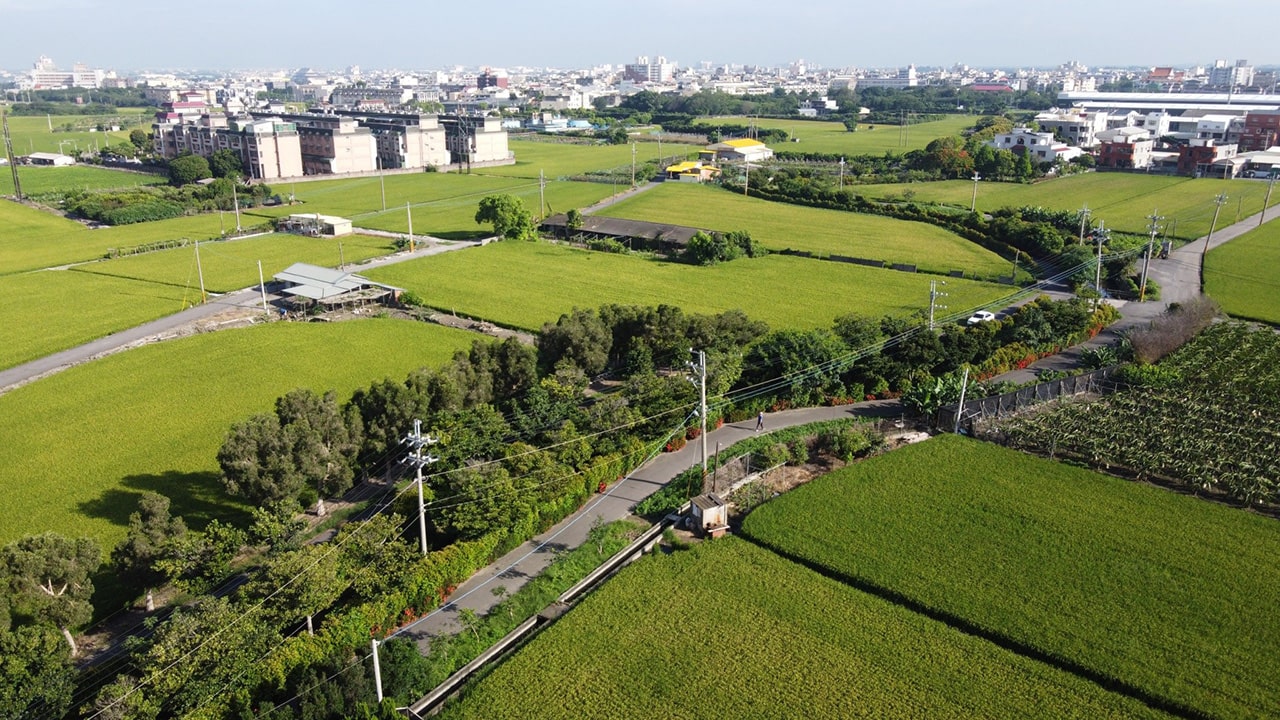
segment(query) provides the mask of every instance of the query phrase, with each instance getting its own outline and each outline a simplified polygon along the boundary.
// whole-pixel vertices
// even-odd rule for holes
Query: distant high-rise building
[[[103,70],[90,68],[82,63],[76,63],[71,71],[59,70],[53,60],[46,56],[40,56],[29,73],[29,78],[25,84],[27,89],[65,88],[76,87],[91,89],[99,88],[106,74]]]
[[[650,58],[646,56],[638,56],[635,63],[627,64],[624,69],[624,77],[634,82],[648,82],[659,83],[668,82],[673,78],[676,65],[669,62],[664,56],[657,56],[655,62],[650,62]]]
[[[1248,60],[1237,60],[1234,65],[1229,65],[1226,60],[1217,60],[1208,73],[1208,85],[1226,88],[1251,86],[1254,81],[1254,68],[1248,64]]]

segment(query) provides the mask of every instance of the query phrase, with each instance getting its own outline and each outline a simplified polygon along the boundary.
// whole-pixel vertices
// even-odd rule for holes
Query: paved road
[[[466,608],[483,615],[499,602],[493,588],[502,587],[512,594],[548,566],[558,552],[582,546],[597,517],[605,523],[631,517],[633,506],[654,493],[675,476],[700,462],[700,442],[692,441],[679,451],[660,454],[604,493],[593,497],[582,509],[480,571],[456,589],[446,605],[402,630],[399,634],[415,639],[424,653],[429,651],[430,638],[441,635],[454,634],[463,630],[457,620],[459,610]],[[765,414],[766,432],[817,421],[854,417],[894,417],[900,413],[898,401],[873,401],[844,406],[807,408]],[[718,443],[723,449],[754,435],[755,417],[748,421],[726,425],[707,434],[709,454],[714,453]]]
[[[11,368],[0,371],[0,394],[81,363],[109,354],[147,343],[179,336],[179,330],[212,317],[225,311],[237,309],[252,309],[260,306],[262,299],[258,288],[254,287],[213,297],[205,303],[159,319],[117,332],[94,341]],[[402,252],[351,265],[349,268],[359,271],[474,246],[475,243],[437,242],[425,242],[414,253]],[[268,295],[268,302],[276,300],[278,296]]]

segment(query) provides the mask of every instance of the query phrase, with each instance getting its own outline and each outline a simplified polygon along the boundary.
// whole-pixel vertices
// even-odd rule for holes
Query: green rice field
[[[47,212],[0,199],[0,223],[7,229],[0,237],[0,275],[99,259],[111,248],[126,248],[157,242],[183,239],[202,240],[220,237],[223,229],[234,230],[235,222],[233,213],[226,213],[222,219],[216,214],[197,215],[152,222],[94,229]],[[246,214],[242,219],[243,227],[250,227],[267,221]]]
[[[383,183],[377,177],[319,181],[274,186],[274,190],[286,196],[292,191],[302,203],[288,206],[258,208],[248,212],[249,216],[265,218],[313,212],[351,218],[356,226],[407,234],[410,215],[405,204],[412,204],[413,233],[448,239],[470,239],[492,235],[492,226],[475,223],[474,217],[480,200],[487,195],[510,194],[519,197],[535,216],[539,215],[540,193],[537,179],[474,174],[440,173],[401,174],[384,177],[387,210],[382,210]],[[612,194],[615,190],[611,184],[548,180],[545,192],[548,215],[590,205]]]
[[[1210,251],[1205,259],[1204,278],[1206,292],[1218,302],[1227,313],[1238,317],[1280,325],[1280,300],[1277,295],[1280,288],[1280,222],[1271,219],[1273,213],[1280,216],[1280,211],[1273,210],[1268,213],[1269,224],[1238,237]]]
[[[1254,180],[1221,180],[1135,174],[1092,172],[1028,184],[979,182],[976,207],[988,211],[1007,206],[1040,206],[1060,210],[1077,211],[1087,204],[1094,222],[1103,221],[1109,229],[1146,235],[1150,215],[1155,211],[1165,219],[1169,234],[1185,240],[1201,237],[1208,232],[1214,213],[1214,198],[1224,191],[1229,197],[1219,216],[1219,228],[1260,211],[1266,192],[1266,183]],[[904,193],[913,193],[914,201],[951,204],[967,209],[971,203],[974,184],[970,181],[956,180],[939,182],[853,186],[854,193],[871,198],[902,197]],[[1272,206],[1280,201],[1280,193],[1273,193]]]
[[[265,280],[296,262],[305,262],[326,267],[338,267],[342,260],[349,266],[370,258],[384,256],[394,251],[388,238],[363,235],[317,238],[289,234],[272,234],[235,240],[201,243],[200,262],[206,291],[218,293],[234,291],[259,284],[258,260],[261,264]],[[111,259],[74,267],[75,272],[122,277],[181,287],[200,295],[194,245],[185,247]]]
[[[583,174],[587,172],[624,168],[629,171],[632,160],[632,145],[592,145],[516,139],[512,138],[508,144],[517,161],[515,165],[475,169],[476,174],[538,179],[541,170],[549,180]],[[664,142],[660,143],[647,141],[635,143],[636,151],[635,159],[638,164],[662,160],[668,164],[680,161],[700,150],[701,146]]]
[[[159,491],[173,498],[174,510],[198,528],[212,518],[240,517],[245,508],[229,499],[220,485],[216,453],[231,425],[255,412],[268,411],[277,397],[294,388],[334,389],[344,401],[354,389],[386,376],[399,378],[420,366],[438,366],[475,339],[474,333],[387,318],[335,323],[278,323],[200,335],[149,345],[81,365],[0,396],[0,487],[6,488],[0,507],[7,521],[0,525],[0,544],[47,530],[94,538],[108,548],[121,539],[142,491]]]
[[[87,165],[74,165],[65,167],[19,166],[18,171],[24,194],[29,197],[72,189],[89,190],[110,189],[143,185],[165,184],[167,179],[160,175]],[[0,195],[14,195],[11,169],[4,166],[0,171]]]
[[[0,306],[0,325],[5,328],[3,345],[0,349],[0,369],[12,367],[178,311],[198,300],[199,290],[188,291],[176,286],[67,271],[39,271],[0,277],[0,296],[7,298]]]
[[[72,152],[77,149],[91,149],[128,141],[129,132],[132,127],[143,127],[149,131],[149,124],[154,119],[155,108],[121,108],[119,114],[100,116],[83,115],[25,116],[10,115],[8,119],[15,155],[25,155],[35,152]],[[122,129],[117,132],[96,132],[89,129],[99,124],[118,124]],[[68,131],[63,128],[69,122],[75,129]]]
[[[463,693],[460,699],[441,713],[442,718],[576,718],[633,717],[862,718],[987,717],[1122,718],[1165,717],[1135,701],[825,577],[732,536],[669,555],[655,554],[626,568]]]
[[[1280,596],[1280,572],[1273,560],[1280,552],[1280,527],[1274,519],[955,436],[946,436],[908,447],[815,480],[757,509],[744,522],[744,532],[759,543],[843,578],[889,591],[930,610],[1112,680],[1191,713],[1219,719],[1280,716],[1280,665],[1274,662],[1280,631],[1273,600]]]
[[[842,123],[799,119],[749,118],[742,116],[715,117],[700,122],[715,124],[738,124],[744,126],[754,123],[758,128],[781,128],[800,141],[770,145],[776,151],[881,155],[886,152],[900,153],[923,148],[934,139],[955,135],[974,125],[979,116],[965,115],[952,115],[941,120],[910,124],[904,136],[899,126],[860,123],[857,132],[850,133]]]
[[[848,312],[877,317],[888,314],[906,315],[927,307],[930,276],[778,255],[702,267],[635,256],[586,251],[549,243],[501,242],[370,270],[367,277],[415,291],[428,305],[514,327],[536,330],[576,307],[591,308],[610,303],[647,305],[672,304],[689,312],[714,313],[737,308],[775,328],[828,328],[834,318]],[[1011,292],[1006,286],[953,279],[948,286],[950,308],[959,309],[987,304]]]
[[[790,249],[807,251],[821,255],[842,255],[896,263],[914,264],[924,270],[943,272],[958,269],[980,277],[1008,276],[1011,263],[976,244],[935,226],[883,217],[776,203],[744,196],[714,187],[681,183],[665,183],[600,211],[598,215],[700,227],[724,231],[747,229],[756,241],[773,250]]]

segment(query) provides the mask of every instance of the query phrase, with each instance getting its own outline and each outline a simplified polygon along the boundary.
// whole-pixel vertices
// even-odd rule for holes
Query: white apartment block
[[[1096,134],[1108,129],[1108,113],[1099,111],[1084,113],[1041,113],[1035,116],[1035,121],[1043,131],[1061,136],[1068,144],[1084,148],[1094,147],[1097,143]]]
[[[157,152],[169,159],[187,153],[208,157],[218,150],[229,149],[239,153],[248,178],[255,180],[269,180],[301,176],[303,172],[299,138],[296,125],[276,119],[256,120],[229,120],[223,115],[208,115],[193,123],[158,123],[153,126],[155,133],[154,144]]]
[[[298,125],[303,175],[340,174],[370,172],[379,169],[377,157],[377,144],[371,129],[359,126],[354,117],[318,116]]]

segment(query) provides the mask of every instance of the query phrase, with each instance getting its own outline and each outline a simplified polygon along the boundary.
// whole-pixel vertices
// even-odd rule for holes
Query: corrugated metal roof
[[[289,294],[319,300],[337,296],[366,287],[378,287],[393,290],[402,289],[375,282],[357,274],[313,265],[306,263],[295,263],[283,271],[274,275],[274,279],[293,284],[282,292]]]
[[[764,143],[757,140],[744,138],[742,139],[736,139],[723,142],[722,144],[739,149],[764,145]]]

